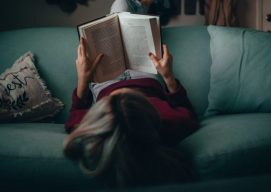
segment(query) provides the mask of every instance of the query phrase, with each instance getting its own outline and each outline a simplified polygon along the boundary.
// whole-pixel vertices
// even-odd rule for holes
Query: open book
[[[88,46],[88,53],[92,62],[99,53],[103,53],[103,57],[101,61],[98,65],[95,71],[94,80],[96,82],[102,82],[113,79],[123,73],[127,68],[150,73],[157,73],[155,68],[148,55],[150,51],[160,58],[161,56],[161,43],[160,30],[159,17],[156,16],[133,14],[125,12],[121,13],[115,13],[104,17],[78,26],[79,36],[86,39]]]

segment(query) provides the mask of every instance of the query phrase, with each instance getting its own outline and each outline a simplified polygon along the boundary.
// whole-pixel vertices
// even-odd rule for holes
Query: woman
[[[79,161],[82,169],[85,173],[93,177],[105,175],[109,176],[115,186],[121,187],[126,186],[132,186],[178,182],[186,181],[192,179],[192,174],[187,163],[179,152],[174,150],[174,146],[189,134],[196,130],[196,122],[191,105],[182,86],[175,78],[172,72],[172,57],[165,45],[163,45],[163,58],[157,58],[153,53],[149,53],[149,56],[165,83],[165,87],[160,83],[156,76],[130,70],[125,71],[121,76],[113,80],[100,84],[94,84],[90,83],[93,78],[95,68],[102,58],[102,54],[99,54],[94,61],[90,61],[86,52],[86,43],[84,39],[81,39],[78,49],[77,67],[78,79],[78,84],[73,94],[73,101],[69,118],[64,126],[70,134],[65,141],[64,150],[66,156],[72,160]]]

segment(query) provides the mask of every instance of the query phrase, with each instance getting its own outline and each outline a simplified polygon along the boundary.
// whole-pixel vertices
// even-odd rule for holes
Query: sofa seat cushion
[[[178,147],[186,153],[193,163],[196,173],[201,180],[216,178],[231,177],[248,175],[270,173],[271,169],[271,113],[253,113],[251,114],[241,114],[216,116],[206,119],[201,122],[201,128],[195,133],[183,141]]]
[[[49,188],[58,189],[78,189],[78,184],[80,184],[80,188],[83,187],[99,188],[104,187],[98,180],[91,179],[82,173],[78,165],[65,158],[63,154],[63,141],[66,136],[64,131],[63,124],[31,123],[24,124],[0,124],[0,138],[1,142],[0,149],[0,177],[1,183],[10,189],[10,187],[26,187],[29,189],[40,187],[43,189],[51,189]],[[17,186],[12,186],[15,182]]]

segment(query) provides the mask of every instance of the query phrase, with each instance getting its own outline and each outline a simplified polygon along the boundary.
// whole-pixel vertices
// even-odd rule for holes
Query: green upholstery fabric
[[[211,38],[210,44],[212,60],[209,98],[209,104],[206,112],[206,116],[220,114],[224,114],[256,112],[271,112],[271,56],[270,52],[271,48],[271,34],[266,32],[262,32],[250,29],[209,26],[208,28]]]
[[[208,104],[208,98],[210,75],[210,67],[211,63],[210,48],[209,44],[210,38],[206,27],[202,26],[187,26],[185,27],[180,27],[164,28],[162,31],[162,42],[168,45],[169,49],[173,56],[173,69],[174,73],[184,86],[191,101],[195,110],[199,116],[202,116]]]
[[[13,64],[16,59],[27,51],[32,51],[37,59],[36,65],[42,78],[44,79],[48,87],[51,91],[54,97],[61,99],[65,105],[64,109],[56,118],[56,123],[62,123],[64,122],[71,104],[71,93],[76,85],[76,70],[75,66],[76,54],[76,50],[79,42],[77,32],[75,28],[32,28],[0,32],[0,70],[1,72]],[[197,113],[202,116],[207,106],[209,86],[210,66],[211,62],[209,42],[210,38],[206,27],[199,26],[197,27],[180,27],[164,28],[162,31],[162,41],[168,45],[171,52],[174,56],[174,72],[176,76],[184,85],[187,90],[189,96]],[[178,41],[182,43],[174,43]]]
[[[58,187],[70,189],[75,188],[80,183],[81,187],[101,188],[107,187],[104,180],[102,185],[98,179],[91,179],[83,174],[77,164],[73,163],[64,157],[63,152],[63,141],[67,134],[63,131],[63,124],[55,124],[39,123],[37,124],[31,123],[25,124],[1,124],[0,131],[0,160],[1,164],[0,169],[0,179],[2,184],[8,185],[15,182],[27,187],[37,188],[41,184],[42,190]]]
[[[63,140],[66,136],[63,123],[67,117],[71,102],[71,94],[76,85],[76,71],[75,64],[78,36],[75,28],[32,28],[0,32],[0,72],[11,66],[18,57],[28,51],[32,51],[37,59],[36,67],[54,96],[62,100],[66,107],[56,118],[56,123],[0,124],[0,183],[9,189],[13,185],[17,190],[31,187],[37,191],[41,189],[45,191],[68,191],[104,189],[110,181],[106,179],[91,179],[82,174],[78,166],[65,158],[62,153],[63,147]],[[195,109],[201,120],[200,129],[185,139],[178,147],[186,153],[193,163],[196,172],[200,180],[240,176],[243,175],[271,173],[271,113],[259,113],[216,116],[206,119],[204,113],[208,105],[208,96],[210,85],[210,67],[212,62],[210,52],[210,37],[206,26],[185,26],[185,27],[162,28],[162,41],[167,44],[174,57],[173,69],[176,76],[187,90],[188,95]]]
[[[71,94],[76,85],[76,72],[75,63],[77,51],[76,51],[79,41],[76,29],[74,28],[31,28],[29,29],[24,29],[0,32],[0,72],[2,72],[9,67],[22,55],[28,51],[32,51],[36,58],[36,66],[42,79],[46,82],[48,89],[50,89],[53,96],[59,98],[65,105],[64,109],[56,118],[56,123],[62,123],[67,118],[68,110],[70,109],[71,99]]]
[[[239,176],[258,174],[270,173],[271,169],[271,120],[271,113],[256,113],[254,114],[247,114],[227,115],[211,117],[202,121],[199,130],[191,136],[184,140],[179,146],[179,148],[185,151],[193,163],[200,180]]]

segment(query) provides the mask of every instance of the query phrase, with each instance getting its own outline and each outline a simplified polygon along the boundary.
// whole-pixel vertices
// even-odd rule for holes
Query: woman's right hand
[[[153,63],[156,69],[162,77],[164,80],[166,84],[169,91],[169,92],[173,92],[172,93],[176,91],[178,87],[177,83],[172,70],[172,60],[173,60],[172,56],[169,51],[166,45],[163,45],[163,54],[162,58],[158,58],[157,56],[152,53],[149,53],[149,56]]]
[[[87,48],[88,50],[86,41],[84,38],[80,38],[80,43],[77,50],[77,57],[76,64],[78,79],[77,91],[77,95],[79,98],[83,98],[86,94],[88,89],[88,85],[89,83],[93,78],[94,73],[98,63],[101,61],[103,54],[98,54],[94,61],[91,61],[88,55]]]

